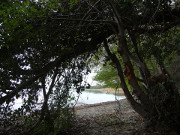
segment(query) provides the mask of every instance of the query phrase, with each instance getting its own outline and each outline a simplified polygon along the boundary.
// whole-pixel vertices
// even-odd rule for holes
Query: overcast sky
[[[87,77],[87,81],[91,86],[95,86],[97,83],[95,80],[94,82],[92,78],[97,74],[92,71]]]

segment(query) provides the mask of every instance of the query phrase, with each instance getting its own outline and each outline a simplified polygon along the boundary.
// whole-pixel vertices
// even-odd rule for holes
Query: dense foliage
[[[174,28],[168,31],[169,32],[162,33],[161,37],[158,38],[158,35],[152,36],[151,35],[147,38],[153,38],[149,41],[148,41],[142,37],[138,39],[137,37],[136,39],[139,43],[139,52],[145,60],[147,64],[149,71],[150,69],[151,74],[158,74],[157,61],[162,61],[163,64],[164,62],[165,69],[167,69],[173,79],[178,87],[179,87],[179,59],[178,61],[180,54],[180,47],[179,43],[180,43],[179,39],[180,35],[179,28]],[[119,82],[117,74],[117,70],[112,62],[108,62],[109,60],[108,56],[106,54],[105,56],[101,53],[105,53],[105,50],[101,50],[97,52],[96,53],[95,57],[96,56],[99,62],[98,65],[99,65],[97,69],[96,70],[96,75],[94,78],[94,80],[104,87],[108,87],[115,88],[119,86]],[[128,42],[128,45],[133,55],[134,52],[134,48],[131,48],[131,42],[129,38],[127,38]],[[153,44],[155,44],[155,46],[151,47],[149,47],[149,42],[151,41],[152,43],[153,39],[155,39]],[[138,71],[137,67],[134,67],[134,71],[135,71],[138,77],[141,77],[138,75]],[[102,61],[102,56],[104,58]],[[153,53],[148,53],[148,52],[152,52]],[[117,53],[117,57],[119,57]],[[113,47],[116,46],[115,44]],[[125,70],[124,67],[123,70]],[[122,62],[120,59],[119,60]]]
[[[100,69],[101,70],[97,72],[97,74],[94,79],[95,80],[101,83],[99,84],[104,86],[102,87],[106,87],[117,88],[119,84],[119,82],[116,69],[112,66],[108,65]]]
[[[93,55],[97,52],[99,47],[104,47],[107,53],[108,60],[112,63],[117,72],[118,78],[126,96],[134,109],[141,115],[155,125],[162,127],[165,125],[171,129],[177,129],[179,122],[179,104],[180,102],[179,93],[173,82],[172,78],[168,73],[163,63],[167,61],[166,57],[171,58],[173,52],[179,51],[179,29],[180,15],[179,2],[168,0],[151,0],[135,0],[131,1],[127,0],[122,1],[120,0],[64,0],[60,1],[54,0],[49,1],[17,0],[1,0],[0,5],[0,94],[1,118],[2,130],[8,134],[24,133],[35,134],[44,134],[57,133],[62,127],[63,123],[58,123],[59,117],[64,115],[63,108],[67,107],[67,102],[69,95],[69,90],[75,87],[78,93],[86,87],[86,83],[83,83],[83,76],[90,72],[88,64]],[[32,114],[34,115],[39,98],[39,94],[43,95],[40,113],[33,119],[23,118]],[[23,104],[20,109],[13,110],[12,105],[17,98],[23,98]],[[128,82],[138,99],[138,103],[131,94],[127,86]],[[38,127],[48,127],[37,131]],[[150,64],[151,56],[153,61],[151,67]],[[15,125],[12,129],[10,125]],[[113,70],[108,71],[106,75]],[[154,68],[154,72],[150,71]]]

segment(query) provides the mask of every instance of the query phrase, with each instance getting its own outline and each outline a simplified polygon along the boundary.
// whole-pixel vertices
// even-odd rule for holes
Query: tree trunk
[[[134,59],[136,58],[132,58],[132,56],[129,57],[134,61],[138,68],[142,79],[143,79],[146,86],[147,86],[147,81],[148,79],[151,75],[149,70],[148,69],[146,64],[140,54],[138,48],[138,46],[135,34],[134,32],[129,30],[128,32],[132,42],[132,44],[134,48],[135,52],[137,56],[137,60],[135,61]],[[130,51],[129,54],[130,56]]]
[[[123,73],[122,68],[120,64],[118,59],[117,59],[116,55],[111,53],[108,46],[106,39],[104,42],[104,46],[106,51],[108,55],[111,59],[112,61],[116,66],[120,82],[122,88],[126,97],[127,97],[127,99],[130,103],[136,112],[138,112],[141,116],[146,117],[147,117],[147,113],[144,110],[141,104],[137,103],[132,96],[129,91],[126,84]]]
[[[116,18],[118,27],[118,34],[116,34],[116,35],[118,42],[118,51],[122,58],[125,68],[126,68],[124,74],[127,78],[130,85],[132,86],[133,90],[133,91],[140,101],[143,108],[146,112],[151,114],[152,113],[154,112],[152,108],[154,108],[153,107],[150,100],[149,100],[148,96],[141,88],[138,83],[137,78],[135,75],[133,67],[129,57],[129,51],[127,47],[127,44],[125,36],[124,29],[122,25],[121,17],[120,16],[113,1],[110,1],[110,4],[113,10],[113,12]]]
[[[138,52],[137,45],[134,37],[131,35],[135,50],[138,58],[137,59],[132,56],[131,55],[128,49],[126,40],[125,35],[125,31],[122,24],[121,17],[118,11],[114,2],[109,0],[110,5],[114,14],[118,28],[117,33],[115,30],[115,34],[117,38],[118,42],[118,51],[123,61],[125,68],[124,75],[123,75],[122,69],[120,64],[118,60],[114,54],[112,54],[108,48],[106,41],[105,43],[105,48],[112,61],[116,64],[116,66],[118,73],[119,79],[120,77],[121,87],[122,87],[126,97],[134,109],[136,111],[141,115],[146,118],[150,120],[155,125],[157,125],[163,127],[165,125],[171,129],[178,129],[178,123],[180,126],[180,98],[179,93],[174,84],[172,83],[170,78],[166,78],[166,76],[165,75],[165,80],[161,81],[163,77],[156,76],[151,76],[149,70],[148,70],[146,65],[141,58],[139,53]],[[133,67],[130,58],[135,62],[139,69],[142,75],[143,81],[147,85],[147,89],[143,90],[142,89],[139,85],[137,78],[135,75]],[[125,74],[126,78],[127,76],[128,82],[132,87],[133,91],[140,101],[140,103],[138,103],[134,100],[129,91],[124,80],[124,76]],[[167,73],[163,65],[163,63],[159,63],[159,68],[161,71],[162,75],[168,74]]]

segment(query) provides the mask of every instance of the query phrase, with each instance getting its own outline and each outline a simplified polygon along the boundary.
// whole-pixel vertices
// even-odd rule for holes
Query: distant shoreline
[[[109,88],[103,88],[101,89],[87,89],[84,91],[96,91],[104,93],[113,94],[122,94],[123,96],[124,93],[122,89],[123,88],[120,88],[116,91],[115,89]]]

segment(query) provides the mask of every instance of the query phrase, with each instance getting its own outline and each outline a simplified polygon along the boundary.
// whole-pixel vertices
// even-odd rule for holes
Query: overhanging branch
[[[16,95],[21,91],[36,81],[40,78],[44,76],[55,67],[59,67],[62,63],[67,61],[67,60],[71,59],[76,56],[80,55],[84,53],[93,51],[97,49],[98,45],[102,43],[104,39],[105,38],[106,38],[113,34],[113,32],[109,30],[106,30],[100,33],[96,33],[96,35],[93,35],[92,40],[90,41],[82,41],[78,42],[76,46],[73,47],[73,50],[69,51],[68,51],[65,53],[61,54],[61,56],[54,61],[52,62],[50,62],[45,66],[37,71],[35,72],[33,77],[26,81],[24,81],[16,88],[12,90],[13,91],[9,93],[5,96],[0,98],[0,104],[2,104],[7,101],[8,101]]]

